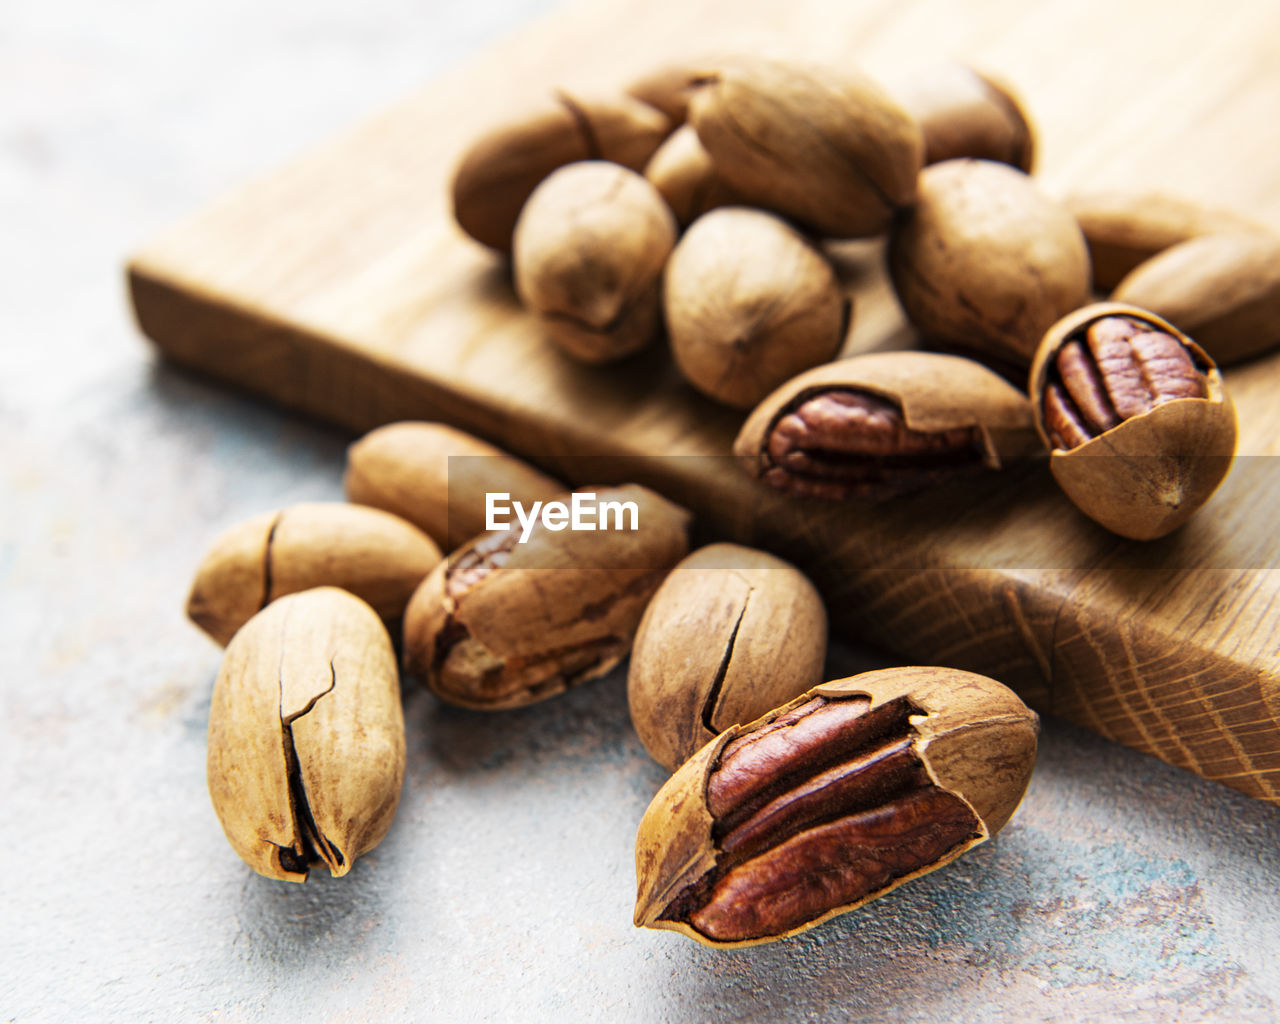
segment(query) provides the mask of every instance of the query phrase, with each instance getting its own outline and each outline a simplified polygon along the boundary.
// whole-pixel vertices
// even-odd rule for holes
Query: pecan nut
[[[442,562],[415,592],[404,614],[405,665],[442,699],[468,708],[495,709],[523,706],[555,695],[574,685],[605,674],[628,653],[645,606],[668,572],[687,552],[688,513],[650,490],[633,485],[596,491],[598,502],[633,502],[637,509],[635,529],[549,530],[544,521],[532,527],[524,543],[520,526],[479,535]]]
[[[656,760],[672,771],[726,727],[756,718],[821,681],[827,642],[827,615],[822,600],[808,578],[790,564],[763,551],[724,543],[703,547],[676,566],[649,603],[638,630],[628,672],[628,697],[632,722],[645,747]]]
[[[985,367],[962,357],[926,352],[872,353],[816,368],[784,384],[751,413],[735,443],[735,451],[749,472],[776,488],[799,497],[876,500],[904,494],[944,478],[1000,467],[1009,459],[1032,452],[1036,444],[1030,406],[1023,394]]]
[[[207,772],[209,794],[228,841],[247,864],[265,877],[304,882],[312,865],[323,863],[336,878],[349,872],[356,858],[376,846],[388,831],[398,805],[405,768],[404,726],[395,656],[390,637],[374,611],[361,600],[338,588],[322,587],[280,598],[251,619],[229,643],[213,692],[209,718]]]
[[[196,572],[186,606],[188,617],[223,646],[252,616],[280,596],[326,585],[342,588],[368,602],[387,622],[398,622],[414,589],[441,560],[441,551],[431,539],[407,521],[378,509],[344,503],[305,503],[255,517],[235,525],[217,537]]]
[[[1136,268],[1121,281],[1112,297],[1115,301],[1129,303],[1158,314],[1188,332],[1219,366],[1250,358],[1280,346],[1280,237],[1265,230],[1236,231],[1202,235],[1169,247]]]
[[[466,150],[455,170],[451,188],[454,215],[459,227],[478,242],[504,253],[511,250],[513,232],[522,207],[538,184],[559,167],[581,160],[607,160],[635,170],[641,169],[674,126],[659,110],[630,96],[588,97],[559,92],[530,106],[524,115],[487,131]]]
[[[1054,325],[1043,339],[1032,368],[1031,387],[1038,428],[1052,451],[1050,467],[1060,486],[1081,510],[1111,531],[1133,539],[1153,539],[1173,531],[1202,506],[1225,477],[1234,455],[1237,433],[1234,408],[1216,367],[1200,346],[1164,319],[1131,305],[1104,303],[1083,308]]]
[[[989,678],[944,668],[899,668],[872,672],[820,686],[748,725],[727,730],[686,763],[655,797],[641,824],[637,844],[637,925],[676,930],[708,945],[747,945],[792,935],[856,907],[950,861],[998,831],[1013,813],[1025,790],[1035,758],[1037,717],[1009,690]]]

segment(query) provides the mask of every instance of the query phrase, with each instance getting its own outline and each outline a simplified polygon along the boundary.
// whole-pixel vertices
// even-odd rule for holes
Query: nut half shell
[[[909,667],[882,670],[824,684],[749,724],[731,728],[706,745],[660,789],[641,822],[637,839],[637,926],[674,930],[710,947],[748,946],[794,935],[857,907],[949,862],[1005,825],[1024,794],[1035,760],[1038,719],[1009,689],[986,677],[947,668]]]
[[[1237,441],[1236,411],[1216,365],[1198,344],[1166,320],[1144,309],[1121,303],[1097,303],[1066,316],[1048,331],[1033,362],[1030,384],[1037,428],[1051,452],[1050,468],[1058,484],[1081,511],[1112,532],[1132,539],[1149,540],[1164,536],[1183,524],[1205,503],[1229,472]],[[1055,445],[1046,426],[1046,389],[1060,348],[1096,323],[1111,317],[1129,318],[1175,338],[1188,351],[1203,375],[1204,396],[1165,400],[1070,449]]]

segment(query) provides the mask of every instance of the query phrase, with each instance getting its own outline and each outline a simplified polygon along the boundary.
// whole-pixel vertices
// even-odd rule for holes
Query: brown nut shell
[[[639,171],[671,130],[672,122],[658,110],[629,96],[595,97],[576,96],[562,91],[514,120],[495,127],[475,141],[460,159],[451,184],[454,217],[461,228],[476,241],[504,253],[511,250],[513,232],[521,209],[538,184],[559,167],[581,160],[607,160]]]
[[[598,509],[605,501],[635,503],[637,529],[551,530],[540,519],[522,544],[520,527],[483,534],[458,549],[427,578],[414,594],[404,615],[405,666],[443,700],[472,709],[498,709],[522,706],[551,697],[578,683],[605,674],[627,654],[647,602],[669,571],[688,552],[688,513],[645,487],[631,485],[613,488],[582,488],[575,494],[595,493]]]
[[[305,503],[252,518],[228,529],[216,539],[198,568],[185,606],[190,619],[223,646],[245,622],[279,596],[321,586],[338,586],[368,602],[386,621],[398,621],[415,586],[441,561],[441,552],[432,540],[408,522],[378,509],[340,503]]]
[[[915,72],[894,91],[903,107],[920,125],[924,139],[926,164],[967,157],[1003,162],[1029,173],[1034,165],[1035,134],[1024,107],[1009,87],[966,65],[955,62],[946,62]]]
[[[707,946],[751,946],[796,934],[881,896],[907,881],[950,862],[1003,827],[1023,797],[1035,760],[1038,719],[1008,688],[986,677],[948,668],[908,667],[881,670],[823,684],[747,725],[733,727],[700,749],[658,792],[642,819],[637,838],[637,925],[677,931]]]
[[[716,172],[709,155],[701,144],[692,126],[683,124],[662,144],[645,167],[644,174],[667,202],[681,227],[687,226],[708,211],[722,206],[740,203],[740,199]]]
[[[742,207],[729,207],[708,213],[692,225],[671,254],[664,276],[664,312],[673,356],[683,376],[709,398],[737,408],[750,408],[794,375],[836,357],[847,329],[847,306],[830,262],[803,236],[773,214]]]
[[[1204,504],[1225,477],[1233,458],[1237,440],[1236,411],[1216,366],[1200,346],[1167,321],[1146,310],[1123,303],[1098,303],[1073,312],[1048,331],[1033,363],[1030,383],[1037,425],[1045,444],[1051,448],[1050,469],[1061,488],[1080,510],[1110,531],[1131,539],[1150,540],[1171,533]],[[1156,398],[1143,400],[1146,410],[1127,417],[1121,413],[1117,424],[1070,448],[1056,444],[1047,423],[1049,387],[1054,384],[1060,351],[1101,322],[1114,318],[1136,323],[1160,335],[1176,339],[1196,369],[1195,379],[1203,396],[1169,398],[1160,393],[1169,358],[1158,354],[1141,376],[1154,383]],[[1117,379],[1120,371],[1111,369],[1120,354],[1113,353],[1102,372],[1102,381]]]
[[[614,361],[638,351],[651,341],[660,324],[660,285],[662,270],[676,240],[676,226],[671,211],[653,186],[639,174],[606,161],[586,161],[558,169],[537,187],[521,214],[515,230],[513,257],[516,290],[524,304],[537,315],[548,336],[567,354],[590,365]]]
[[[1027,365],[1045,331],[1059,318],[1089,301],[1090,267],[1085,241],[1074,218],[1064,207],[1045,196],[1029,176],[1006,165],[984,160],[962,159],[935,164],[921,172],[919,202],[892,230],[888,255],[889,267],[896,293],[910,322],[925,336]]]
[[[740,60],[707,75],[690,100],[689,118],[722,179],[749,203],[781,213],[821,235],[844,238],[873,236],[886,228],[894,211],[912,203],[916,195],[916,176],[922,164],[923,142],[918,126],[875,82],[855,72],[768,60]]]
[[[1234,212],[1212,207],[1187,198],[1158,192],[1133,192],[1121,190],[1101,190],[1070,195],[1064,203],[1077,219],[1088,244],[1092,266],[1094,288],[1101,292],[1111,292],[1134,268],[1172,246],[1206,234],[1257,230],[1257,224]],[[1115,295],[1115,300],[1143,303]]]
[[[671,772],[727,727],[754,719],[821,682],[827,642],[827,612],[813,584],[794,566],[765,552],[722,542],[699,549],[675,567],[649,603],[636,635],[628,671],[628,695],[631,719],[648,753]]]
[[[380,426],[353,443],[348,449],[344,485],[348,501],[385,510],[415,525],[448,551],[485,530],[487,493],[504,493],[525,505],[564,492],[564,485],[510,454],[467,433],[441,423],[406,421]]]
[[[1190,334],[1218,365],[1230,364],[1265,352],[1280,345],[1280,236],[1261,231],[1205,235],[1172,246],[1138,266],[1121,281],[1113,296],[1114,301],[1132,304],[1162,316]]]
[[[734,452],[748,473],[792,494],[819,497],[886,497],[913,489],[936,478],[981,467],[998,470],[1008,460],[1039,450],[1030,403],[1023,394],[992,371],[970,359],[930,352],[905,351],[865,354],[815,368],[782,385],[750,414],[735,441]],[[874,424],[886,428],[863,443],[858,432],[845,432],[821,410],[814,421],[804,420],[805,409],[816,400],[843,394],[881,399]],[[917,453],[927,459],[917,470],[900,459]],[[830,449],[832,475],[824,475],[823,454]],[[781,453],[779,438],[786,432],[788,452]],[[790,450],[808,453],[803,461],[791,458]],[[808,444],[802,435],[807,428],[814,433]],[[854,463],[851,455],[866,455]]]
[[[248,865],[266,877],[303,882],[312,863],[324,863],[334,877],[346,874],[358,857],[377,845],[389,829],[399,800],[405,768],[405,736],[395,656],[387,630],[369,605],[342,590],[325,586],[281,598],[251,618],[228,645],[212,696],[208,736],[208,787],[214,808],[231,845]]]
[[[686,121],[690,97],[708,75],[714,74],[719,67],[736,59],[728,56],[705,56],[701,58],[674,62],[657,67],[632,81],[624,90],[626,94],[656,108],[668,117],[672,124],[681,125]]]

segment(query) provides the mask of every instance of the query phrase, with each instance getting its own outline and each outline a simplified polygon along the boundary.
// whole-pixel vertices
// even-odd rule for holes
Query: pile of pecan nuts
[[[468,235],[511,258],[516,291],[567,359],[614,364],[663,339],[688,383],[710,399],[747,412],[733,450],[750,475],[798,500],[876,502],[1047,450],[1060,487],[1090,517],[1121,536],[1147,540],[1173,531],[1206,501],[1228,470],[1236,443],[1236,417],[1217,365],[1247,358],[1280,342],[1280,240],[1237,215],[1145,193],[1050,199],[1031,178],[1035,134],[1010,90],[963,66],[943,66],[891,94],[856,72],[739,57],[663,69],[609,98],[557,95],[478,140],[461,158],[453,182],[454,216]],[[301,881],[316,863],[341,876],[388,831],[398,802],[406,762],[400,672],[450,703],[485,712],[524,706],[606,673],[627,656],[631,718],[646,749],[672,773],[638,826],[636,921],[719,947],[766,942],[804,930],[948,862],[1001,829],[1021,800],[1035,762],[1037,716],[998,681],[950,668],[905,666],[824,683],[828,615],[805,575],[772,554],[726,543],[689,551],[689,514],[651,490],[633,485],[593,491],[638,512],[629,528],[575,532],[546,525],[487,529],[486,495],[532,504],[565,496],[565,485],[483,441],[437,423],[397,423],[372,432],[350,448],[345,484],[350,503],[300,505],[228,529],[201,563],[188,602],[189,617],[227,649],[212,699],[208,789],[231,846],[261,875]],[[919,343],[913,350],[839,357],[857,312],[826,251],[832,240],[883,236],[889,277]]]

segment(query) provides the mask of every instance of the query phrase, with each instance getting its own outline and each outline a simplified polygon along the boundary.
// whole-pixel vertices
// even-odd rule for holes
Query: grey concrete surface
[[[1053,721],[1045,722],[1041,762],[1023,808],[999,839],[880,902],[787,943],[725,954],[631,926],[633,830],[664,775],[645,755],[628,723],[621,673],[534,709],[490,716],[442,707],[420,691],[406,693],[410,762],[400,813],[390,836],[347,877],[293,887],[255,877],[225,844],[204,789],[204,729],[219,652],[182,617],[190,572],[214,533],[240,517],[295,500],[337,498],[345,435],[259,406],[158,363],[130,324],[120,276],[124,254],[160,226],[388,102],[548,4],[537,0],[486,5],[199,0],[187,4],[12,0],[0,8],[0,900],[0,1019],[13,1021],[778,1020],[984,1021],[988,1020],[1273,1021],[1280,1017],[1280,811]],[[833,674],[873,664],[875,657],[841,648],[832,657]]]

